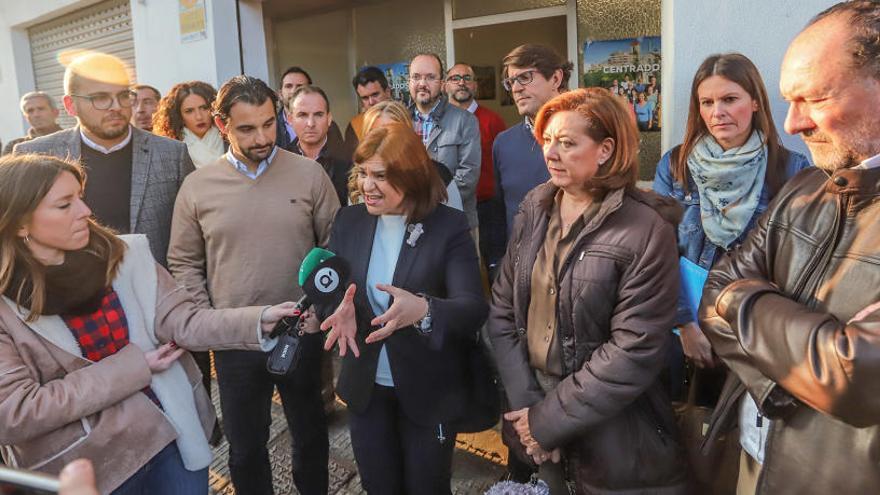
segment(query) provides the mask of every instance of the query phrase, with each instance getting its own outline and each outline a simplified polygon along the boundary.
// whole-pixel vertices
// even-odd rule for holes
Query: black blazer
[[[342,368],[336,390],[351,410],[357,413],[365,411],[370,402],[381,345],[385,343],[397,394],[404,413],[414,422],[427,426],[450,422],[462,416],[465,397],[464,377],[465,367],[464,344],[484,322],[488,313],[488,306],[483,295],[476,249],[464,213],[441,204],[422,221],[423,233],[417,240],[414,247],[406,243],[410,233],[405,235],[391,285],[416,293],[423,293],[432,297],[431,307],[433,330],[428,336],[422,335],[412,326],[400,329],[383,341],[368,345],[363,341],[372,329],[369,323],[375,316],[366,296],[366,279],[378,217],[368,213],[365,206],[361,204],[340,209],[333,225],[328,248],[351,263],[351,280],[357,287],[355,299],[358,328],[357,341],[361,356],[356,359],[350,350],[342,361]],[[318,308],[318,314],[325,318],[335,310],[335,306]]]

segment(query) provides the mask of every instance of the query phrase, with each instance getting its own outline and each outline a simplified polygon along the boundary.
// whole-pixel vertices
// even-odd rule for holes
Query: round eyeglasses
[[[129,90],[124,90],[115,95],[105,92],[101,92],[88,95],[83,95],[71,94],[70,96],[89,100],[94,108],[98,110],[106,110],[112,107],[114,99],[118,102],[119,106],[125,108],[131,108],[137,101],[137,92]]]

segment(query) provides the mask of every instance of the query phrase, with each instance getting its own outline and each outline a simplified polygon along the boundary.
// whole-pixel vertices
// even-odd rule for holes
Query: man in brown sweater
[[[198,303],[207,307],[222,308],[268,304],[300,298],[301,292],[296,282],[301,259],[315,246],[325,246],[339,202],[331,181],[318,163],[276,147],[275,93],[261,80],[247,76],[236,76],[221,86],[214,104],[215,122],[229,140],[229,151],[215,163],[198,170],[185,179],[175,205],[168,259],[174,277],[189,289]],[[271,396],[277,385],[293,441],[293,479],[302,495],[326,494],[328,489],[328,447],[327,426],[320,393],[321,335],[306,334],[302,341],[302,358],[293,376],[279,378],[266,372],[267,354],[256,351],[224,351],[215,353],[224,429],[230,444],[229,466],[236,493],[272,494],[272,477],[266,445],[269,438]]]

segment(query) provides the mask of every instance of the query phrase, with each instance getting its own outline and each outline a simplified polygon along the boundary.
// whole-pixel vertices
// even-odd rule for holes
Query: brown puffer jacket
[[[558,277],[557,330],[562,346],[564,378],[552,392],[544,394],[529,363],[526,330],[532,268],[544,242],[556,187],[547,182],[530,192],[522,203],[494,290],[488,329],[497,363],[512,410],[529,407],[529,422],[532,435],[545,450],[563,447],[568,463],[569,477],[576,481],[578,493],[684,493],[686,489],[685,459],[679,444],[671,405],[658,380],[670,342],[679,284],[675,228],[681,210],[675,202],[648,192],[620,189],[607,193],[598,212],[583,229],[560,268]]]

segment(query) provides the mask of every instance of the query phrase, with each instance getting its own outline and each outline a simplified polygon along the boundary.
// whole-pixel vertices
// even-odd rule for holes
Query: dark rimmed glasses
[[[473,76],[469,75],[455,75],[447,77],[447,82],[456,83],[466,82],[470,82],[474,80]]]
[[[506,91],[511,91],[514,83],[518,83],[522,86],[530,84],[534,79],[534,73],[537,72],[537,69],[529,69],[519,73],[515,76],[506,78],[502,80],[502,85]]]
[[[71,94],[70,96],[89,100],[94,108],[98,110],[106,110],[112,107],[114,99],[118,102],[119,106],[125,108],[131,108],[137,101],[137,92],[130,90],[124,90],[114,95],[110,93],[104,92],[95,93],[90,95],[85,95]]]

